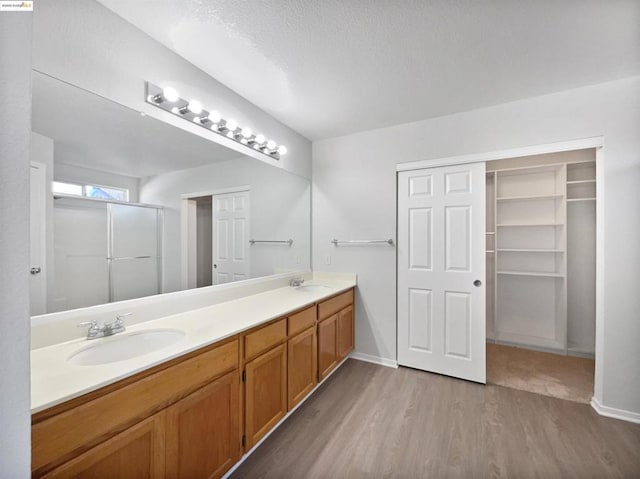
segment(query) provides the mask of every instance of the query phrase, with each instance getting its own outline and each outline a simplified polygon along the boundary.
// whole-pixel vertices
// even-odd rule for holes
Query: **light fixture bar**
[[[254,134],[252,128],[245,126],[240,126],[234,119],[223,119],[219,112],[206,110],[200,102],[194,99],[188,100],[181,98],[176,90],[171,87],[162,88],[149,82],[145,82],[146,89],[145,96],[145,101],[150,104],[183,119],[234,141],[264,154],[270,158],[280,159],[287,151],[286,145],[280,145],[261,134]]]

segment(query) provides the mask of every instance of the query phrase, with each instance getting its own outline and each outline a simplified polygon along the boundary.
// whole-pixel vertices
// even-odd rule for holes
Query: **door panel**
[[[133,477],[143,479],[159,479],[165,477],[165,451],[164,446],[165,432],[164,427],[165,421],[163,411],[143,421],[55,469],[43,477],[48,478],[77,478],[90,479]]]
[[[324,379],[337,365],[337,326],[338,314],[334,314],[328,318],[318,323],[318,370],[319,380]]]
[[[353,307],[350,306],[339,312],[338,316],[337,331],[337,360],[340,361],[345,358],[354,348],[354,320]]]
[[[288,365],[288,409],[290,410],[309,394],[313,389],[317,383],[317,340],[316,329],[313,325],[312,327],[292,338],[288,342],[288,353],[287,357]]]
[[[480,163],[403,172],[398,174],[398,358],[399,364],[484,383],[485,379],[485,233],[485,164]]]
[[[239,374],[236,370],[193,393],[167,409],[167,477],[194,478],[219,478],[240,458]]]
[[[213,280],[214,284],[219,284],[247,279],[250,277],[249,245],[249,191],[213,195],[213,235],[214,241],[213,248],[214,276]]]
[[[287,411],[287,352],[285,343],[273,349],[246,364],[245,413],[246,446],[248,450],[257,442],[274,426],[283,418]]]

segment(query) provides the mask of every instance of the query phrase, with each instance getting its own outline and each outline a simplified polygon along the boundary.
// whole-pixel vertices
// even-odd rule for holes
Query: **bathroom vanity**
[[[177,342],[161,349],[120,361],[96,360],[99,364],[89,365],[74,363],[73,358],[90,347],[93,341],[73,340],[32,351],[33,414],[32,419],[32,471],[34,477],[208,477],[221,477],[313,391],[347,356],[354,346],[354,281],[334,280],[299,288],[284,287],[135,325],[122,335],[133,335],[161,331],[180,331],[185,334]],[[118,341],[118,335],[94,341]]]

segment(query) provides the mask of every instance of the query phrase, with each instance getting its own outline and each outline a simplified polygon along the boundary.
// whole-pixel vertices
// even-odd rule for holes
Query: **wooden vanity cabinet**
[[[32,477],[94,477],[98,478],[113,477],[159,478],[164,477],[221,477],[240,457],[240,382],[238,337],[186,355],[86,395],[37,414],[32,419]]]
[[[318,380],[324,379],[354,348],[354,291],[351,289],[318,304]]]
[[[337,365],[337,326],[338,314],[333,315],[324,319],[318,323],[318,376],[319,380],[324,379]]]
[[[160,479],[165,477],[165,459],[164,442],[165,434],[164,413],[158,413],[65,463],[44,476],[45,479],[62,478],[119,478],[130,477],[138,479]]]
[[[286,344],[282,344],[248,362],[245,367],[246,374],[245,387],[245,432],[246,449],[250,449],[254,445],[274,426],[284,417],[287,411],[287,375]]]
[[[249,449],[283,418],[287,411],[287,367],[286,356],[287,322],[286,318],[281,318],[247,332],[242,336],[244,348],[244,442],[245,450]]]
[[[237,372],[232,372],[207,385],[166,409],[166,478],[219,478],[240,458],[240,415],[239,393],[240,387]]]
[[[350,352],[354,349],[354,313],[353,306],[349,306],[338,313],[337,326],[337,358],[338,362],[347,357]]]
[[[317,335],[314,321],[313,325],[304,331],[290,338],[287,343],[288,377],[288,410],[292,409],[313,390],[317,383]]]
[[[354,346],[353,289],[289,315],[168,362],[81,397],[34,415],[32,419],[32,469],[34,477],[59,478],[85,478],[128,477],[156,479],[163,478],[219,478],[298,404],[347,356]]]

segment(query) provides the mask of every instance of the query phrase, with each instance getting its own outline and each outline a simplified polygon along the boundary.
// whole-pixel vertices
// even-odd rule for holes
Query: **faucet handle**
[[[123,331],[125,327],[124,320],[125,317],[132,315],[131,311],[126,313],[124,313],[116,315],[116,319],[112,325],[113,328],[117,328],[119,330],[115,332]]]
[[[82,322],[77,325],[77,327],[84,327],[89,326],[89,329],[98,329],[98,324],[96,320],[92,320],[87,322]]]
[[[89,326],[87,333],[87,339],[93,339],[99,337],[102,330],[101,329],[98,324],[96,320],[92,320],[88,322],[82,322],[77,325],[77,327],[84,327]]]
[[[116,322],[123,322],[124,318],[132,315],[131,311],[126,313],[124,313],[116,315]]]

